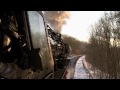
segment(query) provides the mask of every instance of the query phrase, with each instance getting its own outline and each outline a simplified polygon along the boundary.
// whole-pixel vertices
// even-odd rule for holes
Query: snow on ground
[[[75,67],[74,64],[73,66],[74,60],[71,60],[71,62],[68,67],[67,70],[67,74],[66,77],[67,75],[66,79],[105,79],[109,78],[105,76],[108,76],[108,74],[101,71],[89,63],[85,60],[85,55],[81,57],[77,60]]]
[[[85,67],[90,75],[90,77],[91,75],[93,79],[108,79],[107,75],[108,77],[109,75],[108,74],[101,71],[97,68],[92,65],[85,60],[85,55],[84,58],[83,63]]]
[[[85,60],[85,56],[81,56],[83,57],[80,57],[76,64],[75,69],[74,75],[73,79],[89,79],[89,74],[85,69],[82,62]]]
[[[73,79],[108,79],[109,74],[108,76],[108,74],[101,71],[97,68],[92,65],[85,60],[85,55],[81,57],[80,57],[76,64],[75,69],[74,75]]]

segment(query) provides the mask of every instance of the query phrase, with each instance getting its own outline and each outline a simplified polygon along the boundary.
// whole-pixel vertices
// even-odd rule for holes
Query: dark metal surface
[[[12,79],[13,77],[14,76],[14,79],[28,79],[30,74],[30,79],[34,78],[39,79],[49,74],[51,78],[51,76],[50,72],[53,72],[54,68],[54,63],[51,54],[51,48],[49,47],[48,38],[45,27],[43,15],[42,15],[40,11],[39,13],[36,11],[28,11],[28,14],[27,11],[17,11],[13,12],[9,11],[11,12],[0,12],[0,31],[3,31],[2,30],[1,28],[5,29],[9,38],[10,38],[10,42],[14,43],[14,45],[10,51],[13,50],[14,47],[18,46],[21,48],[15,48],[16,52],[12,52],[9,56],[14,59],[14,60],[9,63],[10,60],[12,60],[6,56],[6,57],[3,58],[0,57],[0,59],[3,63],[3,66],[6,66],[7,69],[4,70],[10,71],[12,72],[1,74],[0,72],[0,76],[2,76],[13,75],[13,76],[11,76],[7,79]],[[14,19],[12,18],[17,18],[16,20],[18,25],[11,24],[9,21],[9,19]],[[14,41],[13,38],[13,34],[8,33],[10,32],[10,31],[15,33],[15,35],[18,35],[15,39]],[[19,39],[18,44],[15,43],[17,42],[13,42],[17,39]],[[0,47],[0,56],[3,56],[2,55],[1,53],[3,53]],[[18,49],[23,50],[24,48],[24,52],[20,52],[19,51]],[[8,59],[8,61],[4,61],[6,60],[4,59],[7,57]],[[20,36],[24,36],[23,41],[21,39],[23,38]],[[16,29],[18,30],[14,30],[14,27],[18,28]],[[18,56],[17,58],[16,54],[19,52]],[[10,55],[14,54],[14,58]],[[21,77],[17,77],[18,74]],[[6,52],[5,55],[8,55]],[[19,59],[19,63],[17,60]],[[14,15],[11,14],[14,13]],[[24,43],[22,42],[25,41]],[[16,67],[13,66],[15,65]],[[0,68],[1,69],[4,67]],[[31,73],[28,72],[30,71]],[[29,41],[29,45],[28,43]],[[1,43],[0,45],[2,45]],[[20,43],[20,47],[19,45]],[[49,77],[48,75],[47,77]],[[3,16],[5,17],[2,17]],[[1,35],[1,32],[0,33]]]

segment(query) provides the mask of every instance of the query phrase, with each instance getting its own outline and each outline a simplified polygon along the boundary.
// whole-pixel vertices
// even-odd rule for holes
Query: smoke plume
[[[70,16],[70,12],[68,11],[44,11],[44,15],[46,22],[50,24],[50,25],[54,30],[55,31],[59,33],[61,32],[61,29],[64,24],[66,24],[66,18],[67,20]]]

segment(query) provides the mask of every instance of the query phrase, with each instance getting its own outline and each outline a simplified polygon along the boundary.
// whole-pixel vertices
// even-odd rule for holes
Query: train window
[[[30,27],[31,37],[33,45],[33,47],[34,49],[39,48],[40,48],[40,50],[39,54],[42,60],[42,63],[43,67],[48,67],[49,66],[48,63],[49,65],[50,55],[48,45],[48,43],[46,35],[45,27],[43,17],[36,11],[28,11],[28,16]]]

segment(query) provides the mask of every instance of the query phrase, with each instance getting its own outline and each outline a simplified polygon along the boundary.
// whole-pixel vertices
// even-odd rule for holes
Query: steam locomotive
[[[57,70],[57,68],[64,68],[64,65],[65,67],[67,57],[69,56],[71,51],[71,47],[63,41],[62,36],[61,34],[56,32],[47,24],[47,28],[50,42],[51,44],[52,50],[54,61],[54,70]]]
[[[54,79],[54,70],[57,70],[57,68],[62,68],[64,67],[66,58],[69,54],[69,45],[63,42],[62,38],[60,33],[57,33],[52,30],[49,25],[46,24],[44,18],[43,13],[40,11],[0,11],[0,78],[14,79]]]

